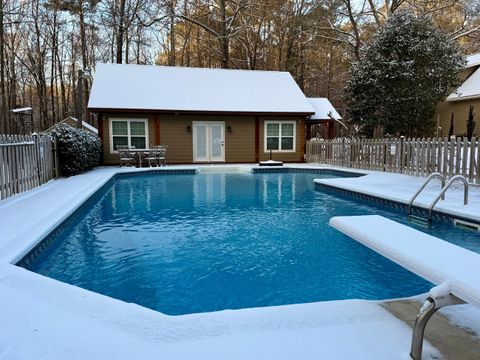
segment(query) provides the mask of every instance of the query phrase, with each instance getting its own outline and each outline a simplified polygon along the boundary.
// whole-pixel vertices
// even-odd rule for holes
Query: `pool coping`
[[[99,168],[93,172],[66,179],[54,180],[38,188],[0,202],[0,215],[3,205],[7,208],[19,203],[24,203],[38,195],[44,195],[50,191],[54,191],[57,184],[61,185],[67,183],[71,184],[75,192],[63,201],[55,200],[53,206],[58,210],[63,210],[52,216],[39,213],[34,215],[42,215],[47,221],[37,229],[34,222],[14,237],[13,241],[20,240],[4,252],[2,246],[3,234],[0,238],[0,280],[8,279],[8,273],[12,271],[25,277],[23,285],[47,293],[54,287],[63,291],[65,295],[78,299],[78,304],[73,307],[67,303],[65,307],[72,311],[78,311],[80,304],[89,310],[97,304],[97,300],[101,300],[103,306],[107,306],[126,315],[133,311],[141,311],[146,319],[171,318],[165,314],[147,309],[134,304],[130,304],[64,283],[44,277],[13,265],[15,261],[25,255],[28,247],[32,248],[36,245],[32,242],[36,239],[38,244],[43,238],[64,221],[84,203],[118,174],[131,174],[153,171],[165,171],[161,169],[107,168]],[[328,170],[347,171],[361,176],[373,172],[360,170],[321,165],[291,164],[281,168],[288,170],[281,172],[320,170]],[[283,309],[308,308],[318,303],[308,303],[253,309],[245,309],[235,310],[234,314],[247,314],[253,312],[265,315],[272,311]],[[192,314],[172,317],[175,322],[187,319],[205,319],[209,321],[220,318],[233,312],[227,310],[214,313]],[[200,169],[205,166],[170,166],[164,170],[185,170]],[[83,178],[88,177],[89,186],[81,188],[75,188],[75,178]],[[359,302],[363,304],[374,303],[379,304],[384,301],[366,300],[343,300],[330,303]],[[222,164],[218,167],[241,167],[247,169],[259,168],[255,165],[232,165],[226,166]],[[106,323],[111,319],[107,316],[93,316]],[[25,234],[30,234],[27,238],[20,238]],[[86,310],[82,309],[81,315]],[[0,216],[1,221],[5,219]],[[132,331],[134,334],[138,329]],[[116,324],[116,320],[111,320]]]

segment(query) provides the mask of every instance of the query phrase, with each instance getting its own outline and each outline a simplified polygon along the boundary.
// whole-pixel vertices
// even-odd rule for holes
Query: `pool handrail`
[[[445,179],[444,175],[438,172],[433,172],[435,173],[430,174],[422,184],[411,198],[409,201],[408,206],[408,215],[410,216],[412,213],[412,206],[414,201],[432,179],[437,178],[441,179],[441,187],[444,188],[445,186]],[[444,194],[443,193],[441,197],[443,201],[445,199]]]
[[[440,198],[444,199],[445,194],[448,189],[455,181],[460,180],[464,185],[464,205],[468,205],[468,200],[469,186],[468,182],[464,176],[462,175],[455,175],[449,180],[447,184],[443,186],[440,192],[437,196],[432,202],[429,207],[428,214],[428,221],[430,222],[432,218],[433,209],[440,199]]]

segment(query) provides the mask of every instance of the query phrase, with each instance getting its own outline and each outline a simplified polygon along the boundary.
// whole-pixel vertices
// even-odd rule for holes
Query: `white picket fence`
[[[49,136],[43,136],[33,135],[29,136],[21,135],[0,135],[0,199],[4,199],[11,196],[34,188],[45,183],[54,177],[55,173],[54,167],[55,163],[53,152],[53,139]]]
[[[439,172],[449,178],[457,174],[465,176],[470,183],[480,184],[479,162],[480,158],[480,140],[473,137],[470,142],[466,138],[453,140],[446,138],[405,138],[368,139],[352,138],[340,138],[328,140],[314,138],[306,142],[306,161],[312,163],[321,163],[363,169],[407,174],[417,176],[427,176],[433,172]]]

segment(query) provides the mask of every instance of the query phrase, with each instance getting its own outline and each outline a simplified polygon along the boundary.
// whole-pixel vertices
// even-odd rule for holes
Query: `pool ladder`
[[[465,177],[461,175],[456,175],[451,178],[446,184],[445,182],[445,178],[443,174],[436,172],[428,176],[424,182],[415,193],[410,200],[408,204],[408,216],[419,220],[428,222],[429,225],[432,221],[433,209],[438,202],[445,199],[445,193],[454,182],[458,180],[462,182],[464,186],[464,205],[468,205],[468,193],[469,185]],[[432,179],[439,178],[441,181],[442,186],[441,190],[429,206],[428,211],[428,215],[427,219],[426,219],[412,215],[412,206],[414,201]]]

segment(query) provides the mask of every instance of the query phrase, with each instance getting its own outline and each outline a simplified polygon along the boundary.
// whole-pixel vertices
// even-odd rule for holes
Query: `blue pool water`
[[[409,296],[427,291],[432,285],[328,226],[328,219],[337,215],[379,214],[404,223],[408,221],[404,213],[333,196],[314,190],[313,179],[327,175],[299,173],[274,174],[147,175],[116,179],[93,205],[82,211],[75,219],[28,268],[38,273],[128,302],[132,302],[172,315],[229,309],[343,299],[382,299]],[[440,222],[429,233],[456,242],[476,251],[480,250],[479,234],[456,228]]]

